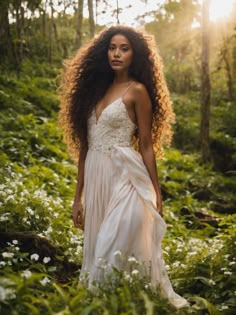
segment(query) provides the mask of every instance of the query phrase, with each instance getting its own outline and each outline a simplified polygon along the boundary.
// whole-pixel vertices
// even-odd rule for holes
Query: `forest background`
[[[174,314],[175,312],[167,302],[159,296],[158,291],[152,292],[148,279],[141,282],[135,268],[135,262],[130,263],[130,276],[117,271],[117,283],[109,283],[95,295],[86,289],[78,280],[82,257],[83,233],[74,228],[71,219],[71,208],[77,173],[76,166],[67,154],[57,122],[59,103],[56,92],[60,75],[63,71],[63,60],[74,55],[77,50],[105,26],[98,23],[106,12],[111,12],[112,25],[119,23],[122,10],[130,11],[130,24],[146,30],[154,36],[165,65],[165,74],[170,91],[176,116],[175,132],[172,147],[167,149],[164,159],[157,161],[162,189],[165,217],[168,228],[163,244],[164,255],[169,275],[177,292],[188,298],[192,305],[189,309],[180,310],[177,314],[221,314],[232,315],[236,313],[235,304],[235,246],[236,242],[235,215],[236,116],[236,5],[228,17],[214,22],[209,21],[206,0],[203,7],[195,0],[163,0],[158,8],[135,17],[136,1],[121,8],[119,1],[65,0],[61,1],[37,0],[0,0],[0,189],[0,315],[37,314],[85,314]]]

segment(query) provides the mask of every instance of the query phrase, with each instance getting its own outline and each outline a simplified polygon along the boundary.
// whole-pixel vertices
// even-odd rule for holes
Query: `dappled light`
[[[231,14],[233,10],[233,6],[235,6],[236,4],[235,0],[226,0],[224,1],[212,0],[210,4],[210,10],[209,8],[210,14],[210,20],[217,22],[217,20],[223,19],[227,18]]]

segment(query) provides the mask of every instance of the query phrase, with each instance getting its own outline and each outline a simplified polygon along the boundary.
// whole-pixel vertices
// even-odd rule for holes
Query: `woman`
[[[161,156],[163,142],[170,143],[172,134],[170,124],[175,120],[163,74],[161,60],[150,37],[141,32],[125,26],[115,26],[107,29],[95,38],[68,63],[61,92],[62,98],[59,120],[64,131],[64,138],[72,154],[79,152],[78,178],[73,207],[73,220],[76,227],[83,228],[84,222],[84,213],[81,199],[83,190],[85,207],[84,250],[81,277],[88,275],[90,286],[95,280],[100,282],[104,280],[104,272],[103,267],[105,262],[107,274],[115,267],[121,270],[129,270],[130,257],[141,262],[139,272],[145,277],[149,271],[153,287],[159,286],[171,303],[177,307],[185,306],[188,302],[173,291],[166,272],[162,256],[161,243],[166,227],[163,218],[162,201],[155,160],[155,153]],[[138,152],[131,147],[138,147]]]

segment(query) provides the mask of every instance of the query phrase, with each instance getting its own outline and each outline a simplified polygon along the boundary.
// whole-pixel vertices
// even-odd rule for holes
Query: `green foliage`
[[[0,75],[0,130],[1,134],[0,147],[1,170],[0,177],[0,232],[31,232],[47,238],[62,249],[65,256],[72,262],[80,264],[82,259],[83,234],[72,226],[71,207],[77,170],[67,155],[56,120],[57,102],[55,95],[55,77],[58,72],[44,65],[26,63],[20,80],[5,74]],[[235,179],[231,171],[228,177],[215,171],[211,164],[204,166],[199,164],[199,157],[197,153],[188,153],[197,142],[197,96],[193,94],[188,96],[174,96],[174,103],[177,119],[175,142],[178,148],[167,150],[165,159],[159,163],[158,167],[163,190],[165,218],[168,228],[163,244],[164,256],[169,275],[176,291],[187,298],[193,306],[178,311],[179,315],[196,314],[230,315],[234,313],[235,260],[233,256],[235,244],[235,215],[225,215],[224,211],[232,209],[236,201],[234,193]],[[42,257],[35,253],[24,252],[19,241],[13,240],[0,249],[0,313],[4,315],[45,314],[65,314],[69,315],[84,314],[172,314],[177,312],[161,296],[159,290],[152,290],[148,279],[139,279],[137,272],[130,275],[114,270],[115,281],[111,279],[97,289],[91,291],[79,280],[79,276],[72,279],[65,274],[66,281],[62,284],[57,277],[57,267],[52,261],[51,257]],[[201,222],[195,215],[199,210],[218,219],[216,226]],[[182,207],[189,210],[188,216],[182,214]],[[222,137],[222,133],[216,129],[214,133]],[[221,128],[225,128],[222,121]],[[184,150],[180,151],[181,145]]]
[[[235,127],[236,107],[234,103],[221,100],[218,103],[215,99],[211,109],[210,142],[210,148],[212,161],[215,169],[219,171],[229,173],[236,168],[236,158],[235,154],[236,150],[235,133]],[[176,147],[187,152],[195,152],[199,150],[199,143],[200,133],[199,129],[200,123],[200,98],[199,93],[192,92],[185,95],[179,95],[173,94],[172,97],[174,110],[177,118],[174,127],[174,137],[173,142]]]
[[[187,150],[192,151],[198,147],[199,131],[199,121],[200,117],[199,102],[199,98],[197,94],[192,93],[187,95],[179,95],[173,94],[172,97],[174,110],[177,118],[174,127],[174,145],[183,150]]]

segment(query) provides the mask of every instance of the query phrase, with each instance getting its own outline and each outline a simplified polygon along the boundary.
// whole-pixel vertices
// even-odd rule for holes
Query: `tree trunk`
[[[99,24],[98,23],[98,12],[99,0],[95,0],[95,25]]]
[[[223,57],[224,63],[225,63],[225,67],[227,78],[228,97],[229,101],[233,101],[234,96],[233,93],[234,95],[233,88],[233,82],[231,73],[231,69],[230,64],[227,58],[227,51],[226,51]]]
[[[202,45],[201,68],[202,66],[201,75],[201,111],[200,134],[200,141],[202,162],[205,163],[209,161],[210,159],[209,136],[210,114],[210,98],[211,90],[209,72],[209,42],[210,38],[209,29],[209,6],[210,0],[204,0],[202,8]]]
[[[43,36],[45,39],[46,41],[47,35],[46,29],[47,25],[46,26],[47,22],[47,16],[46,12],[47,4],[47,0],[45,2],[44,8],[43,6],[41,9],[42,14],[41,12],[42,26],[42,32]]]
[[[88,4],[89,18],[89,34],[90,38],[93,38],[95,33],[95,26],[94,15],[93,4],[93,0],[88,0]]]
[[[60,52],[61,50],[60,43],[58,35],[57,26],[53,17],[52,23],[54,32],[55,41],[57,52]]]
[[[17,1],[15,6],[16,16],[16,39],[14,47],[15,58],[16,64],[16,68],[17,76],[19,77],[21,69],[21,66],[23,58],[23,44],[24,24],[24,9],[20,0],[18,3]]]
[[[83,12],[84,0],[79,0],[78,3],[77,17],[77,21],[76,36],[75,49],[80,48],[82,44],[82,34],[83,16]]]
[[[120,11],[119,4],[118,0],[116,0],[116,16],[117,24],[120,24],[119,15]]]
[[[236,76],[236,43],[235,46],[233,48],[233,53],[232,51],[233,57],[233,77],[235,80]]]
[[[53,26],[54,12],[53,3],[51,0],[50,3],[51,15],[50,19],[49,36],[49,46],[48,57],[49,63],[52,63],[53,55]]]
[[[7,1],[0,1],[0,26],[1,24],[0,31],[0,40],[1,48],[0,50],[2,55],[6,56],[9,59],[7,60],[13,61],[13,56],[12,51],[13,53],[12,46],[12,39],[10,30],[10,26],[8,13],[9,7],[9,2]]]

